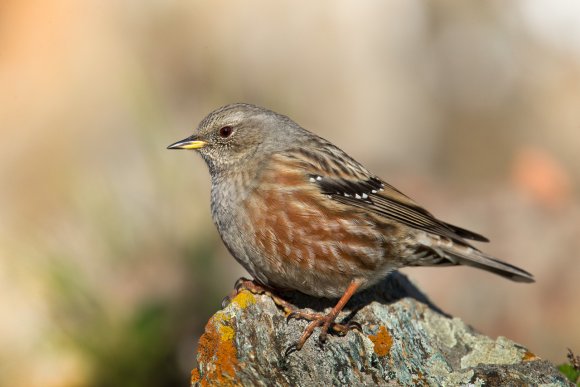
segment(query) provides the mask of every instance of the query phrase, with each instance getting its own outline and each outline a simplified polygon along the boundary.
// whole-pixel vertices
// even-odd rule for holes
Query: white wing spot
[[[374,194],[375,194],[378,192],[375,190],[370,191]]]
[[[362,197],[363,199],[367,199],[368,197],[369,196],[365,193],[362,193]]]
[[[361,199],[362,198],[359,194],[355,194],[355,198],[357,199]]]
[[[344,196],[346,197],[350,197],[352,196],[346,193],[344,193]]]
[[[322,177],[321,176],[317,176],[316,179],[317,181],[321,181],[322,179]]]
[[[316,179],[312,177],[308,180],[311,182],[315,182],[316,180]]]

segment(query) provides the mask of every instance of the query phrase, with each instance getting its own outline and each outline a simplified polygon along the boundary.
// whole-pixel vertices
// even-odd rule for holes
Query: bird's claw
[[[324,329],[324,327],[323,327],[319,335],[319,340],[318,340],[320,344],[323,344],[327,342],[327,339],[328,331]]]
[[[347,324],[347,330],[356,330],[360,332],[363,332],[363,329],[361,324],[356,321],[349,321]]]
[[[231,302],[232,298],[230,295],[228,295],[224,297],[221,302],[221,308],[223,309],[227,307]]]
[[[284,353],[284,357],[286,358],[287,357],[291,354],[300,350],[301,348],[302,347],[298,347],[298,343],[294,343],[288,347]]]
[[[298,317],[298,312],[295,310],[288,313],[288,315],[286,316],[286,320],[287,324],[290,320],[294,319],[297,319]]]
[[[244,277],[242,277],[237,280],[236,281],[234,285],[234,289],[237,291],[235,292],[239,292],[244,289],[247,289],[247,284],[252,281]]]
[[[235,281],[234,288],[230,293],[230,294],[223,298],[221,304],[222,309],[228,306],[231,302],[241,291],[246,290],[250,292],[255,294],[259,294],[263,293],[262,288],[258,285],[256,285],[253,281],[243,277],[242,277]]]

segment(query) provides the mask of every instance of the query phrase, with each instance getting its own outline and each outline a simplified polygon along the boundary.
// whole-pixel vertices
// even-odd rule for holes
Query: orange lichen
[[[412,375],[413,383],[416,386],[427,386],[429,385],[425,377],[422,372],[418,371],[417,372],[417,373]]]
[[[204,334],[200,337],[198,351],[198,359],[201,369],[211,363],[211,366],[205,368],[202,376],[196,369],[192,373],[192,382],[199,382],[202,386],[213,385],[234,385],[236,369],[238,365],[237,352],[234,342],[235,336],[235,332],[230,323],[230,317],[223,313],[218,312],[207,323]]]
[[[200,380],[200,374],[199,369],[195,368],[197,369],[192,370],[191,373],[191,385],[192,385],[199,382]]]
[[[376,335],[370,335],[369,338],[374,344],[374,352],[379,356],[384,356],[388,354],[393,344],[393,340],[386,327],[380,326],[378,330]]]
[[[522,361],[533,361],[539,359],[535,354],[529,351],[526,351],[523,356]]]
[[[244,309],[248,307],[248,306],[256,303],[256,300],[253,294],[248,291],[244,290],[237,294],[235,298],[231,301],[240,307],[242,309]]]

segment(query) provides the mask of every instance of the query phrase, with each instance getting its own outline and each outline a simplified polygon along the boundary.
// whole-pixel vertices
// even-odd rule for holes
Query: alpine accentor
[[[317,297],[341,298],[328,315],[300,312],[291,315],[312,320],[293,349],[300,349],[317,326],[322,326],[320,339],[325,340],[329,328],[343,333],[349,328],[333,321],[353,294],[378,282],[393,270],[406,266],[428,266],[467,265],[486,270],[515,281],[534,282],[533,276],[528,272],[483,253],[465,240],[489,241],[481,235],[439,220],[397,189],[382,180],[333,144],[306,130],[286,116],[249,104],[231,104],[215,110],[203,119],[193,135],[168,147],[172,149],[196,149],[208,165],[211,177],[211,207],[213,218],[222,239],[233,256],[256,280],[245,285],[253,289],[292,289]]]

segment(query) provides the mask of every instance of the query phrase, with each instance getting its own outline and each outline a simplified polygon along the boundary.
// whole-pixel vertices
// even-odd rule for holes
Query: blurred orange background
[[[4,0],[0,5],[0,122],[4,144],[0,156],[0,385],[21,386],[184,385],[194,364],[196,342],[206,321],[243,271],[221,244],[210,218],[208,173],[201,159],[187,152],[168,152],[165,146],[190,134],[195,125],[212,109],[231,102],[256,103],[288,115],[303,126],[327,138],[445,220],[482,233],[493,241],[483,249],[535,274],[538,283],[524,286],[470,268],[416,269],[404,270],[441,308],[487,334],[508,336],[549,361],[564,362],[567,347],[580,351],[579,260],[580,242],[580,3],[570,0],[525,0],[508,2],[330,1],[190,1]]]

